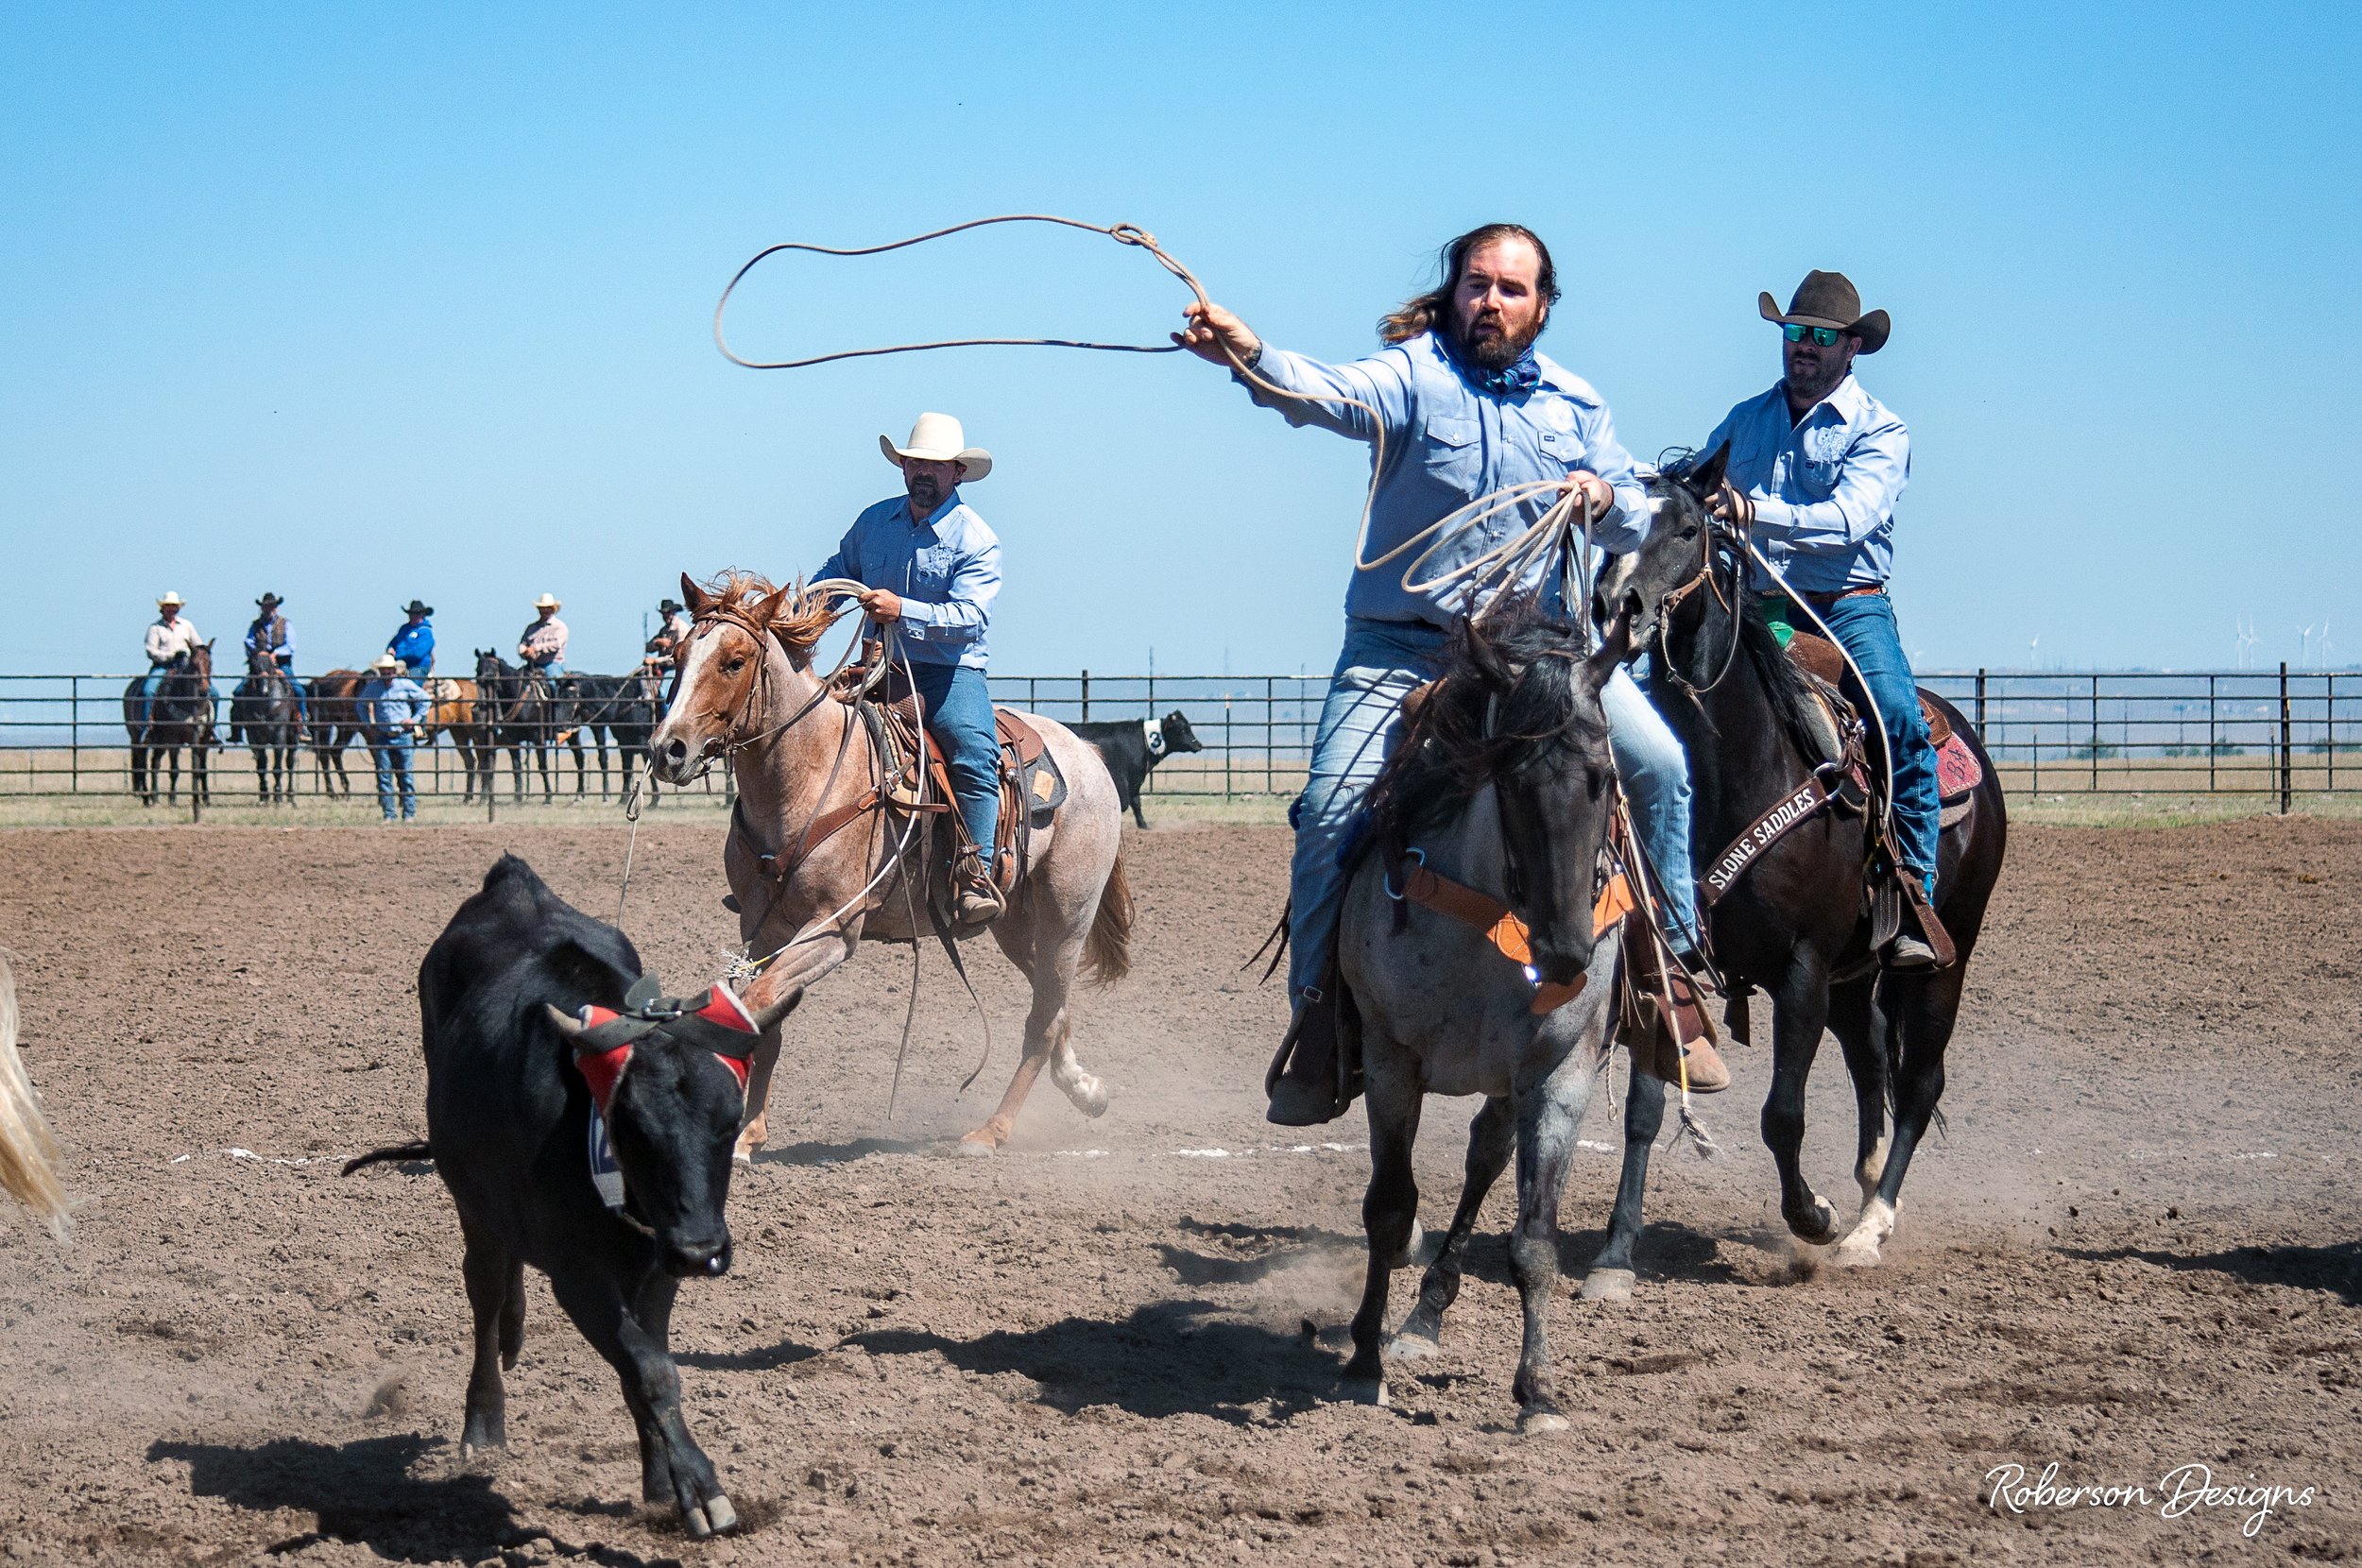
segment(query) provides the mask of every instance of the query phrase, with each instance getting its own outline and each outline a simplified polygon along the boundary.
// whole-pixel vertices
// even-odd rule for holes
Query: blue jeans
[[[407,733],[389,740],[370,741],[370,749],[375,767],[376,787],[379,800],[385,820],[394,820],[396,812],[397,780],[399,788],[400,814],[404,820],[416,817],[416,794],[412,770],[414,741]]]
[[[913,661],[910,667],[913,682],[922,701],[930,733],[942,752],[962,820],[991,870],[999,816],[999,751],[993,706],[984,671],[969,667]]]
[[[160,692],[167,671],[162,666],[153,666],[141,682],[139,714],[140,723],[145,725],[149,722],[155,701]]]
[[[1940,805],[1936,758],[1919,705],[1917,687],[1900,641],[1898,626],[1891,599],[1883,593],[1841,598],[1821,614],[1862,672],[1883,721],[1892,754],[1893,828],[1903,864],[1921,875],[1932,897],[1940,831]],[[1844,690],[1850,698],[1860,701],[1860,690],[1848,671]]]
[[[1351,618],[1314,741],[1308,782],[1291,815],[1297,830],[1292,873],[1291,997],[1318,986],[1330,957],[1347,875],[1337,858],[1359,827],[1364,798],[1398,737],[1400,704],[1412,689],[1440,675],[1448,633],[1423,623],[1391,622]],[[1690,784],[1682,746],[1626,672],[1619,669],[1601,691],[1617,767],[1634,805],[1635,826],[1652,861],[1664,873],[1668,934],[1679,947],[1692,946],[1697,924],[1690,845]]]

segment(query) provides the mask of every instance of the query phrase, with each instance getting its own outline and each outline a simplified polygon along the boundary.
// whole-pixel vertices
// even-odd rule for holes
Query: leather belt
[[[1884,585],[1870,585],[1846,589],[1833,593],[1818,593],[1800,590],[1797,596],[1816,609],[1825,610],[1835,605],[1838,601],[1861,596],[1877,595],[1882,596],[1887,592]]]

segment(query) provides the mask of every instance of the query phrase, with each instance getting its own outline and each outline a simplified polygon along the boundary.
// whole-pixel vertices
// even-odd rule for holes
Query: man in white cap
[[[534,602],[538,619],[526,626],[518,645],[518,656],[528,667],[540,670],[553,678],[565,673],[564,657],[569,637],[568,627],[556,615],[562,602],[545,591]]]
[[[415,820],[417,806],[411,758],[419,724],[428,712],[429,699],[423,689],[407,675],[402,665],[389,651],[381,653],[370,666],[371,677],[357,692],[357,706],[374,763],[378,796],[385,823],[396,821],[397,794],[402,821]]]
[[[903,447],[881,435],[881,449],[902,471],[906,495],[880,502],[862,512],[816,577],[851,579],[868,586],[859,603],[888,639],[892,656],[908,660],[934,743],[942,749],[962,820],[975,847],[962,854],[952,875],[957,915],[964,924],[985,924],[1003,912],[992,858],[999,815],[998,741],[987,680],[987,621],[1001,580],[998,537],[960,497],[959,486],[985,478],[993,462],[987,451],[967,446],[960,421],[943,413],[922,413]]]
[[[185,602],[176,591],[169,590],[157,601],[159,619],[145,631],[145,648],[150,669],[143,680],[141,694],[143,722],[161,690],[165,671],[175,660],[193,652],[204,640],[193,623],[179,614]]]

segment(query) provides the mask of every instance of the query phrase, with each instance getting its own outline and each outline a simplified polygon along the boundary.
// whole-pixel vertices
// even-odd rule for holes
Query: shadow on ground
[[[674,1360],[680,1365],[707,1370],[743,1372],[759,1372],[774,1370],[811,1358],[822,1353],[818,1349],[787,1339],[770,1346],[738,1352],[674,1351]]]
[[[2088,1262],[2136,1260],[2173,1270],[2207,1270],[2227,1273],[2254,1285],[2276,1285],[2334,1292],[2349,1306],[2362,1305],[2362,1240],[2323,1247],[2297,1245],[2245,1246],[2211,1253],[2185,1253],[2131,1248],[2097,1250],[2062,1249],[2065,1255]]]
[[[813,1166],[846,1163],[877,1154],[940,1153],[948,1147],[948,1140],[941,1138],[912,1140],[863,1137],[843,1143],[802,1143],[762,1148],[753,1154],[753,1163]]]
[[[1150,1303],[1119,1322],[1071,1318],[1029,1332],[996,1331],[964,1341],[929,1332],[882,1329],[851,1336],[847,1342],[879,1355],[933,1354],[965,1372],[984,1375],[1016,1372],[1036,1382],[1041,1402],[1070,1415],[1092,1406],[1112,1406],[1150,1419],[1192,1412],[1241,1424],[1266,1415],[1285,1418],[1312,1408],[1334,1385],[1339,1364],[1297,1337],[1217,1315],[1221,1308],[1203,1301]]]

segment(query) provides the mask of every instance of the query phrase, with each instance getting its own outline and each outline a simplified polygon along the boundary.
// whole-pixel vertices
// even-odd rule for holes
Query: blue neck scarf
[[[1541,374],[1536,357],[1531,346],[1511,365],[1498,370],[1490,370],[1475,366],[1463,357],[1457,343],[1449,332],[1437,334],[1446,355],[1464,381],[1476,388],[1497,396],[1511,397],[1529,393],[1540,384]]]

